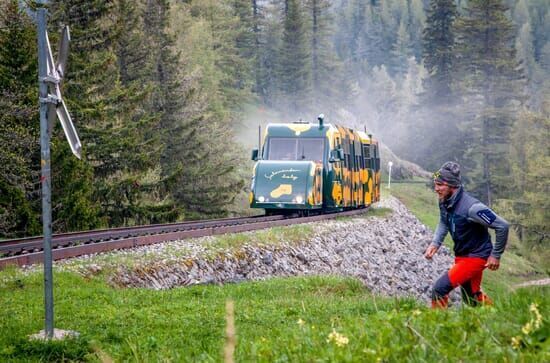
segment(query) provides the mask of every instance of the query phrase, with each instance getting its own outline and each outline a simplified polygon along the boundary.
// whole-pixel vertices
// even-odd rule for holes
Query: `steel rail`
[[[183,230],[204,228],[210,225],[222,225],[238,223],[248,223],[249,220],[262,220],[266,218],[272,219],[275,217],[257,216],[251,217],[242,217],[226,218],[214,220],[190,221],[176,223],[149,225],[130,227],[122,227],[110,229],[106,229],[58,234],[53,236],[52,245],[53,249],[78,244],[83,244],[143,235],[166,233]],[[43,236],[38,236],[26,238],[0,241],[0,256],[5,255],[9,256],[22,253],[35,252],[42,249]],[[276,216],[275,219],[283,218],[280,216]]]
[[[246,217],[199,221],[120,228],[82,232],[69,233],[54,235],[52,239],[52,251],[54,260],[60,260],[85,255],[115,250],[131,248],[181,239],[240,232],[318,221],[340,217],[357,215],[366,212],[369,208],[363,208],[343,212],[323,214],[304,217],[287,217],[279,215]],[[40,236],[16,240],[0,241],[0,270],[9,265],[25,266],[43,262],[42,240]]]

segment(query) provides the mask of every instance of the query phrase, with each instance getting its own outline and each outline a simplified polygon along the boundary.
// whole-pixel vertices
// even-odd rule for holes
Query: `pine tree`
[[[331,3],[327,0],[308,0],[306,7],[310,16],[311,22],[311,61],[313,102],[315,107],[320,110],[322,108],[326,110],[334,108],[341,104],[343,98],[340,92],[345,92],[347,87],[345,81],[339,76],[342,72],[341,65],[337,59],[332,43],[333,29],[331,26],[334,20],[330,12]]]
[[[0,4],[0,107],[2,111],[0,115],[0,177],[0,237],[11,237],[37,234],[40,230],[39,215],[40,211],[38,181],[40,173],[38,106],[36,102],[37,92],[37,59],[35,26],[24,9],[20,9],[16,0],[10,0]]]
[[[239,64],[234,73],[236,80],[235,84],[238,89],[242,90],[246,93],[250,92],[253,87],[253,82],[256,78],[253,68],[257,64],[258,38],[258,28],[257,19],[258,15],[253,13],[258,9],[252,7],[253,3],[249,0],[234,0],[233,5],[233,15],[237,21],[234,25],[235,33],[235,40],[236,56]]]
[[[550,237],[550,229],[547,222],[550,215],[550,190],[548,180],[550,176],[550,153],[547,136],[550,132],[550,116],[547,104],[547,108],[540,113],[524,112],[520,115],[514,129],[515,136],[512,140],[513,153],[511,161],[514,180],[515,193],[508,198],[503,205],[511,204],[508,215],[514,223],[519,237],[530,247],[542,247],[547,244]]]
[[[466,15],[457,21],[457,32],[459,36],[461,63],[466,102],[475,113],[469,124],[466,136],[469,141],[469,150],[467,159],[476,163],[478,169],[472,172],[472,189],[485,201],[490,205],[495,198],[509,195],[511,186],[509,163],[510,130],[522,100],[522,73],[516,60],[516,52],[514,46],[514,29],[511,22],[506,16],[508,9],[500,0],[473,0],[468,3]]]
[[[454,0],[432,0],[427,14],[426,27],[423,32],[423,42],[424,46],[423,55],[424,64],[429,73],[429,77],[426,81],[426,86],[429,99],[439,103],[443,102],[447,104],[453,101],[455,97],[453,93],[452,86],[454,82],[455,48],[455,38],[453,26],[455,20],[458,14]]]
[[[413,54],[413,50],[411,44],[409,33],[406,24],[406,20],[402,18],[398,29],[395,43],[393,45],[391,53],[391,63],[392,67],[391,68],[393,73],[398,75],[402,75],[407,72],[408,66],[408,60]]]
[[[274,6],[266,6],[264,9],[264,15],[262,20],[258,37],[259,46],[258,61],[258,67],[257,92],[264,104],[271,107],[275,107],[278,96],[278,91],[280,88],[280,81],[278,77],[279,62],[281,58],[280,50],[281,48],[283,29],[280,19],[280,12],[278,8]]]
[[[424,9],[424,0],[407,0],[407,4],[409,17],[408,24],[410,39],[414,57],[419,63],[422,58],[423,48],[423,31],[426,27],[426,13]]]
[[[167,146],[163,155],[162,165],[171,197],[181,209],[182,217],[188,219],[208,216],[213,217],[226,215],[235,197],[242,189],[243,183],[236,173],[236,167],[241,161],[240,150],[234,142],[230,126],[235,118],[235,112],[231,107],[237,108],[238,99],[245,99],[243,91],[226,92],[225,88],[234,83],[237,72],[230,73],[235,64],[227,64],[238,57],[236,42],[239,32],[235,30],[235,18],[224,17],[232,14],[234,9],[214,1],[193,1],[189,4],[181,4],[177,6],[179,26],[175,28],[178,46],[186,49],[184,54],[176,54],[172,46],[166,48],[166,58],[158,63],[163,65],[165,83],[174,86],[169,94],[165,94],[166,99],[174,99],[174,110],[166,115],[162,127],[166,132],[165,139]],[[166,43],[170,39],[167,26],[157,29]],[[218,31],[226,25],[234,31],[222,34]]]
[[[142,85],[139,72],[132,64],[132,59],[140,58],[135,37],[138,31],[127,2],[120,0],[96,0],[92,2],[76,0],[69,2],[52,2],[51,7],[54,21],[52,27],[67,23],[71,28],[72,42],[69,65],[70,69],[66,85],[65,96],[82,139],[86,158],[93,167],[93,198],[99,205],[100,217],[107,225],[114,226],[148,222],[150,212],[143,203],[147,191],[142,184],[156,160],[154,143],[148,140],[155,119],[144,106],[147,85]],[[67,176],[59,175],[63,180],[59,186],[71,182]],[[73,204],[68,199],[58,203],[64,206]]]
[[[287,0],[288,8],[287,13],[284,19],[284,28],[281,55],[281,60],[279,64],[278,77],[280,81],[280,90],[282,93],[283,104],[287,105],[291,112],[300,113],[307,109],[311,106],[311,61],[310,48],[308,36],[307,22],[304,14],[304,10],[299,0]]]

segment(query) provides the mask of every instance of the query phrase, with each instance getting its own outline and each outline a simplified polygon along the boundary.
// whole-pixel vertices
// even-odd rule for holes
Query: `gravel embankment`
[[[190,240],[179,241],[93,256],[80,257],[59,264],[61,268],[91,275],[102,270],[110,271],[108,277],[112,284],[122,287],[142,287],[156,289],[163,289],[197,284],[234,282],[264,279],[274,276],[286,276],[331,274],[358,277],[372,293],[390,296],[411,296],[428,301],[431,284],[453,263],[448,248],[443,247],[431,262],[423,258],[423,252],[433,234],[395,198],[388,198],[376,206],[390,208],[394,211],[386,217],[373,217],[311,223],[314,233],[305,241],[272,245],[255,245],[249,244],[213,254],[204,245],[212,242],[215,237],[207,237]]]

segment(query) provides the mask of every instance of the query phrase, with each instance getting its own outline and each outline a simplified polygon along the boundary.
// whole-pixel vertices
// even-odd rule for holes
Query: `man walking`
[[[463,301],[471,305],[484,304],[492,304],[491,299],[481,291],[482,274],[484,269],[497,270],[508,239],[508,223],[489,208],[466,192],[461,184],[460,167],[456,162],[446,162],[434,175],[435,191],[438,195],[440,212],[440,219],[432,242],[425,252],[425,257],[430,260],[438,250],[449,231],[454,242],[455,261],[453,266],[437,280],[432,291],[432,308],[447,308],[448,294],[456,287],[461,287]],[[496,239],[494,248],[487,228],[496,229]]]

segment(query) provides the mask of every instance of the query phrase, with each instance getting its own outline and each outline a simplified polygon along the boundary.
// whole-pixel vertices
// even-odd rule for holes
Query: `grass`
[[[55,271],[55,327],[78,331],[81,337],[60,342],[30,342],[27,337],[43,328],[43,283],[41,273],[29,273],[13,268],[0,272],[0,362],[60,361],[222,362],[225,323],[224,314],[225,301],[234,300],[237,338],[236,362],[379,362],[502,361],[535,362],[550,361],[549,287],[511,288],[517,282],[532,278],[539,270],[523,258],[508,252],[500,270],[486,274],[485,288],[495,301],[495,306],[478,308],[462,307],[445,311],[431,311],[422,301],[388,298],[373,295],[357,280],[339,277],[278,278],[265,281],[236,284],[199,286],[161,291],[141,289],[116,289],[107,284],[103,275],[84,277],[68,272]],[[428,198],[435,196],[419,186],[392,185],[392,194],[413,202],[409,208],[425,222],[431,220],[437,222],[437,208]],[[299,240],[310,232],[305,226],[291,226],[260,233],[255,236],[257,244],[289,238]],[[219,236],[220,247],[233,248],[249,242],[236,235]]]
[[[223,344],[224,318],[224,304],[227,299],[234,299],[238,343],[236,354],[237,361],[396,361],[406,359],[413,361],[461,360],[466,361],[496,361],[509,360],[542,361],[548,357],[548,322],[526,335],[520,330],[533,318],[528,306],[535,301],[542,316],[548,316],[548,288],[521,289],[511,297],[499,292],[495,308],[466,308],[444,312],[430,310],[415,300],[373,297],[357,280],[331,277],[290,278],[221,286],[201,286],[163,291],[136,289],[117,290],[98,280],[86,280],[73,274],[59,273],[55,275],[56,306],[56,326],[81,332],[80,338],[56,343],[30,342],[26,336],[42,328],[42,282],[39,275],[21,276],[17,285],[3,283],[0,287],[1,318],[0,361],[97,361],[108,356],[116,361],[220,361]],[[525,345],[518,350],[512,348],[512,337],[522,336]],[[328,339],[333,330],[348,340]]]
[[[208,244],[208,250],[216,251],[239,248],[245,245],[264,245],[268,244],[273,245],[284,243],[295,244],[306,240],[314,233],[313,226],[306,224],[302,225],[280,226],[257,231],[231,234],[226,234],[218,236],[214,236]]]

